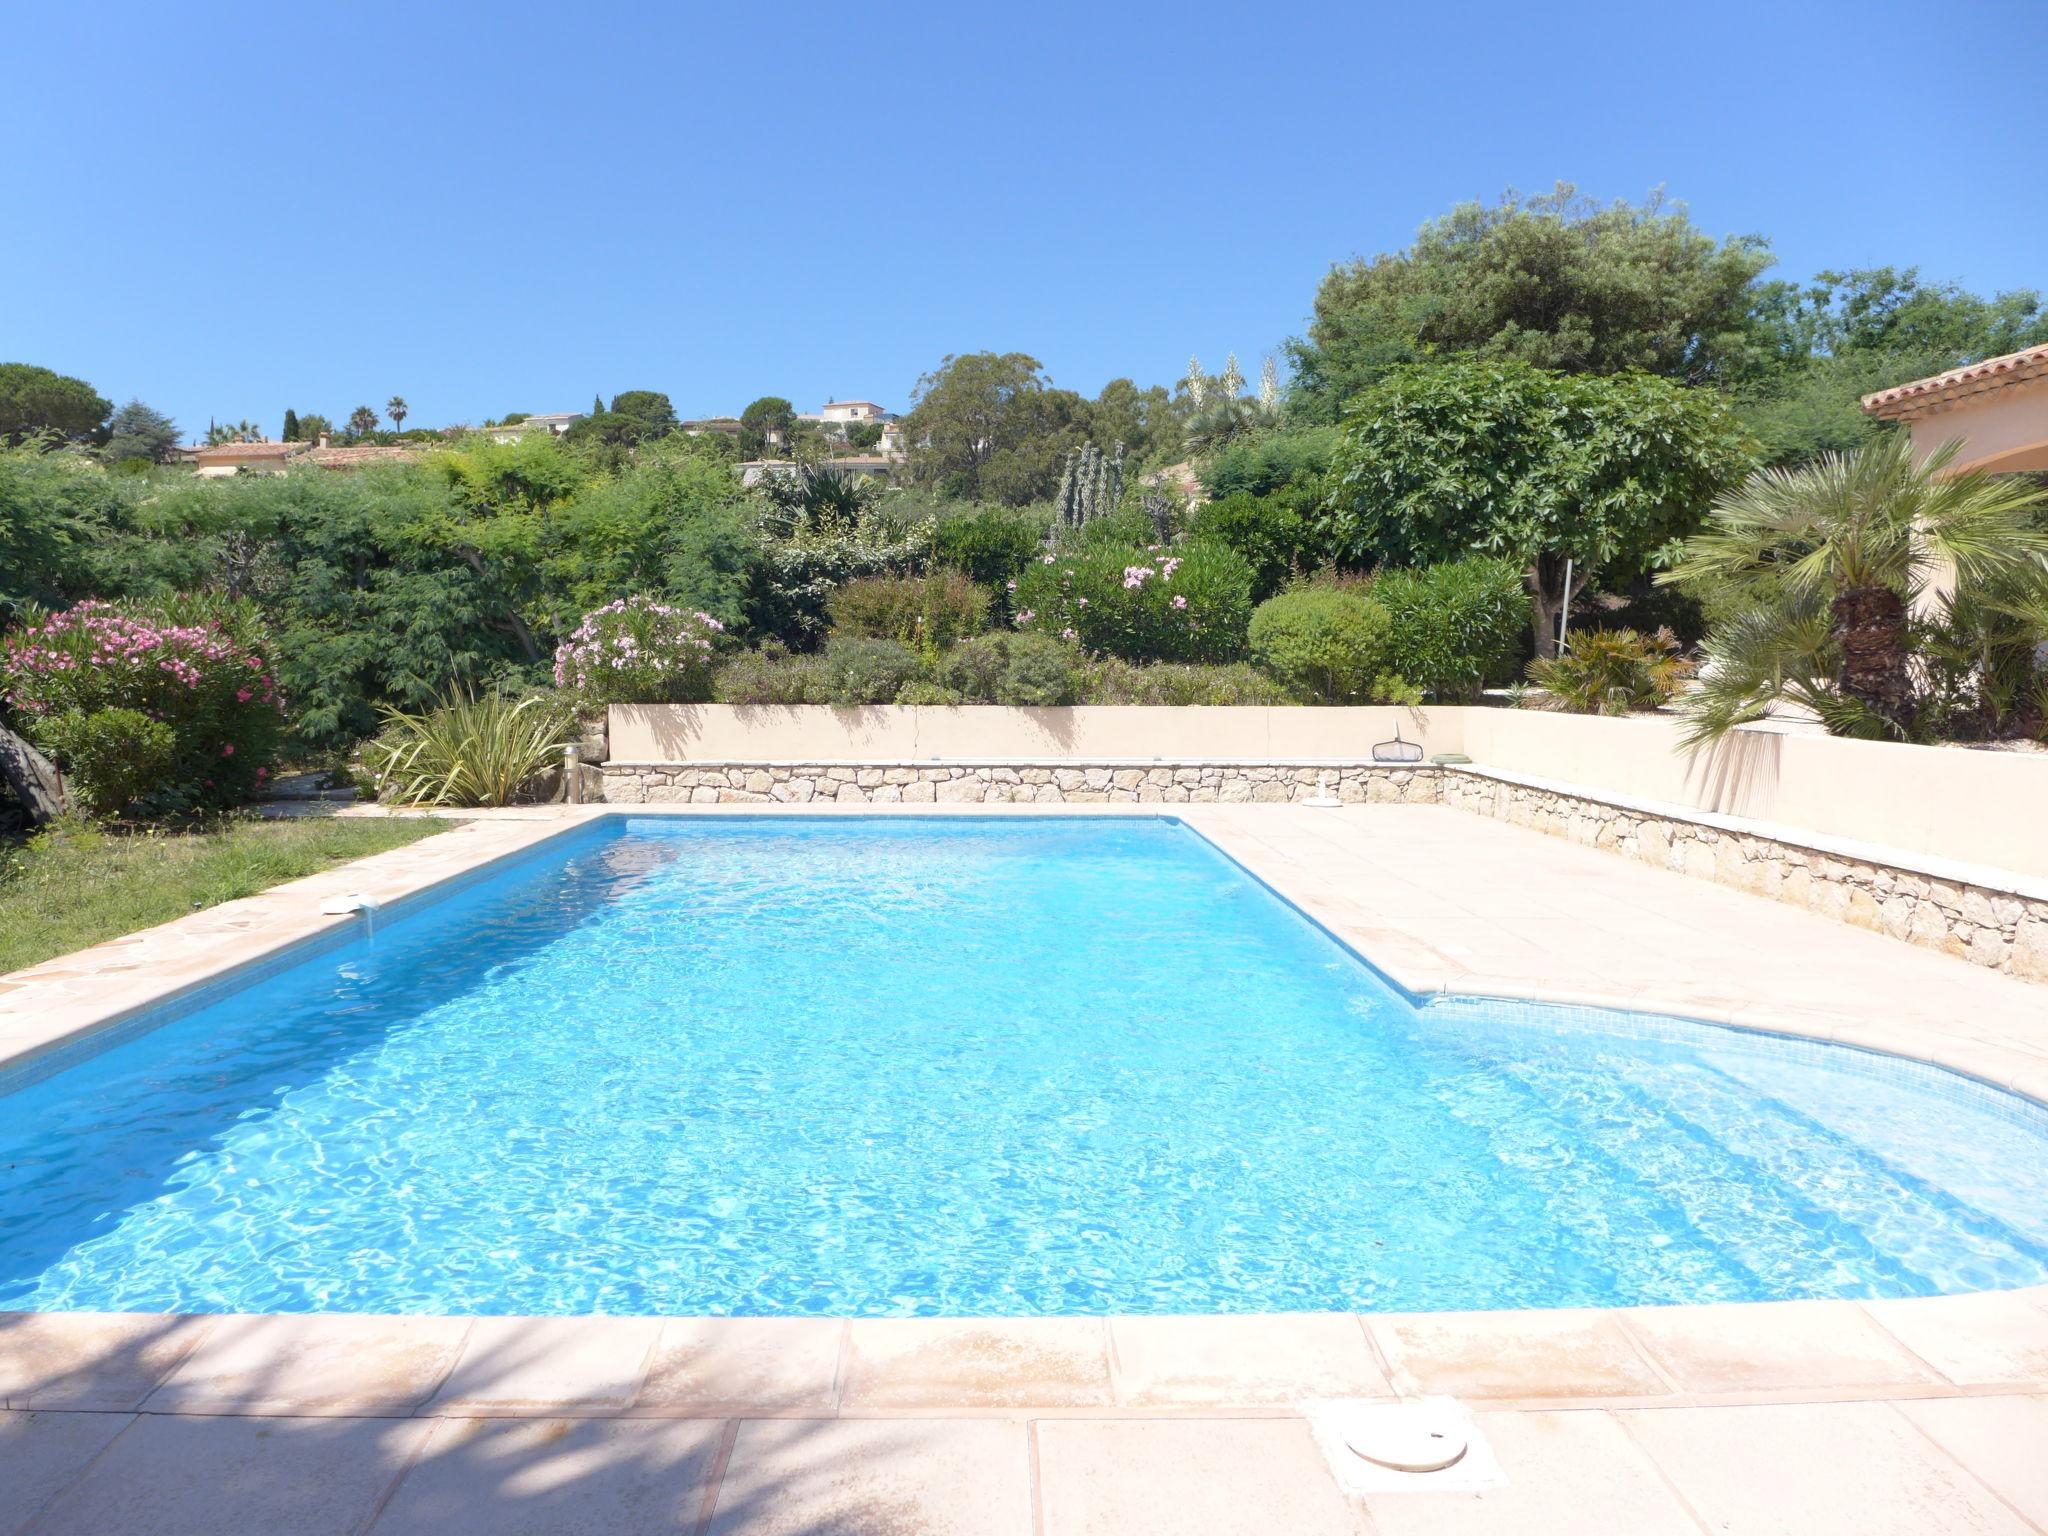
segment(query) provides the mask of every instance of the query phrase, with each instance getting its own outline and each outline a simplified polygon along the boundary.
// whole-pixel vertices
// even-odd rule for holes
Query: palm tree
[[[379,419],[377,413],[366,405],[360,405],[352,411],[348,421],[348,427],[351,433],[358,437],[365,436],[377,429]]]
[[[263,428],[245,418],[233,424],[212,423],[209,427],[206,440],[209,446],[236,443],[260,442],[264,440]]]
[[[387,402],[385,410],[392,422],[394,431],[402,430],[403,421],[409,413],[409,407],[402,396],[394,394]]]
[[[1659,580],[1733,589],[1736,614],[1708,636],[1706,680],[1691,709],[1695,739],[1710,739],[1784,698],[1808,705],[1837,733],[1905,735],[1918,708],[1911,614],[1915,604],[1940,583],[1959,596],[2048,592],[2048,529],[2038,523],[2042,493],[2025,478],[1943,473],[1963,445],[1950,443],[1916,466],[1906,434],[1890,434],[1851,454],[1827,454],[1806,466],[1759,471],[1713,506],[1707,530],[1686,543],[1682,563]]]

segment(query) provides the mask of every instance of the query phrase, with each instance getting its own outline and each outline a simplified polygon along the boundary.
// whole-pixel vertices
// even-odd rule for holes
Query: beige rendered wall
[[[1663,717],[1614,719],[1501,708],[1190,708],[1090,707],[1050,709],[700,705],[612,707],[609,755],[621,763],[1031,761],[1055,759],[1303,762],[1370,759],[1372,745],[1400,733],[1429,752],[1463,752],[1480,766],[1609,795],[1767,822],[1789,829],[2038,876],[2048,876],[2048,754],[1901,746],[1750,727],[1695,755],[1679,750],[1679,722]]]
[[[2048,875],[2048,755],[1910,746],[1749,727],[1694,755],[1679,750],[1679,722],[1663,717],[1615,719],[1502,709],[1463,710],[1464,751],[1482,766],[1628,797],[1780,824],[1790,828],[2029,874]]]
[[[1975,468],[1997,473],[2048,469],[2048,379],[1969,398],[1909,422],[1915,459],[1923,461],[1946,442],[1960,438],[1966,444],[1952,467],[1956,471]]]
[[[617,762],[769,761],[909,763],[933,759],[1263,760],[1368,759],[1373,745],[1400,734],[1431,752],[1461,751],[1460,709],[1089,706],[1045,709],[987,707],[885,706],[844,709],[816,706],[660,705],[610,708],[609,755]]]

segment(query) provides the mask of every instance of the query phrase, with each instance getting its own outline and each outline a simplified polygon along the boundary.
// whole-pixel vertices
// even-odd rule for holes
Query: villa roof
[[[265,440],[258,442],[233,442],[207,446],[193,450],[193,457],[202,463],[210,460],[283,458],[293,453],[310,450],[310,443]]]
[[[1864,396],[1860,404],[1866,413],[1885,419],[1904,420],[1949,406],[1965,399],[2048,378],[2048,343],[1964,366]]]

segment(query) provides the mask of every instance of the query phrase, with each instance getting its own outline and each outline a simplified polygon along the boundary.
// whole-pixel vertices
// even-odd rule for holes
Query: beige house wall
[[[1953,473],[1973,469],[1994,473],[2048,470],[2048,379],[1967,398],[1908,421],[1916,461],[1923,462],[1949,441],[1960,439],[1966,444],[1952,466]]]

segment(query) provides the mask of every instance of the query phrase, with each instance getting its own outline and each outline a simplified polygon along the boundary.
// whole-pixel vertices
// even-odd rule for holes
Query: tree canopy
[[[1602,374],[1639,370],[1696,383],[1723,376],[1739,363],[1748,345],[1750,287],[1771,261],[1765,241],[1751,236],[1716,240],[1693,225],[1684,207],[1653,195],[1642,204],[1597,204],[1564,183],[1536,198],[1509,194],[1493,207],[1470,202],[1423,226],[1410,248],[1333,267],[1317,293],[1308,337],[1293,344],[1296,410],[1312,420],[1335,420],[1345,401],[1394,367],[1429,359],[1474,355],[1512,359],[1561,372]]]
[[[666,393],[648,390],[631,390],[614,395],[609,414],[627,418],[640,424],[642,438],[662,436],[676,428],[679,420]]]
[[[1613,584],[1641,575],[1666,548],[1698,527],[1714,496],[1750,468],[1748,446],[1732,409],[1718,391],[1690,389],[1642,372],[1575,377],[1512,361],[1471,361],[1399,368],[1357,396],[1330,472],[1329,531],[1338,559],[1349,566],[1429,564],[1477,552],[1518,561],[1527,567],[1538,654],[1552,653],[1558,610],[1596,574]]]
[[[174,420],[133,398],[113,414],[108,426],[109,436],[102,455],[110,464],[133,461],[163,463],[177,444],[178,430]]]
[[[49,369],[25,363],[0,363],[0,443],[18,443],[31,436],[49,434],[74,442],[102,442],[113,405],[82,379],[58,374]]]

